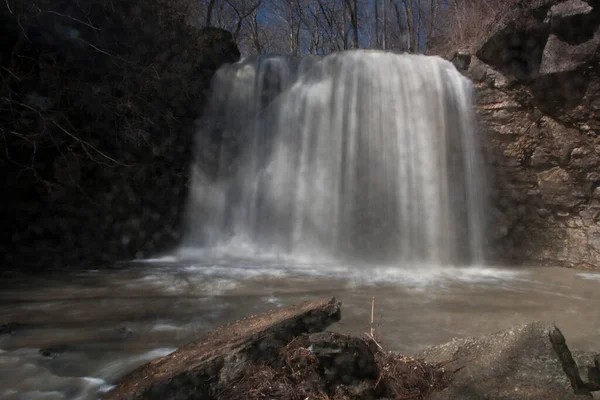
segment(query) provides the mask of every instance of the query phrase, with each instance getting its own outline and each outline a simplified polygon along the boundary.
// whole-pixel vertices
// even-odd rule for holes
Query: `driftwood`
[[[242,320],[214,330],[205,337],[182,347],[175,352],[139,368],[124,378],[118,386],[103,397],[111,400],[124,399],[213,399],[241,378],[248,366],[254,363],[266,362],[276,356],[280,350],[296,337],[305,333],[319,332],[341,318],[341,303],[332,298],[323,300],[308,302],[295,306],[279,309]]]

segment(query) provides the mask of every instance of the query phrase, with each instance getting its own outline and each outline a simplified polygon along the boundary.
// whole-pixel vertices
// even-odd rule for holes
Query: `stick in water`
[[[373,326],[374,322],[374,295],[372,298],[371,321],[370,322],[370,332],[372,339],[374,336],[374,330]]]

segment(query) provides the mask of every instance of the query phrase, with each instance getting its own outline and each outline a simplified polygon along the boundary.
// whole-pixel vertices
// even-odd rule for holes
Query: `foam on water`
[[[177,350],[175,348],[158,348],[138,355],[127,357],[129,358],[114,361],[103,365],[94,375],[105,381],[113,382],[126,373],[141,365],[153,360],[170,354]]]
[[[591,280],[596,280],[600,281],[600,273],[579,273],[576,275],[584,279]]]
[[[466,266],[462,267],[431,265],[348,265],[337,263],[310,264],[268,261],[264,259],[245,260],[223,260],[218,264],[214,264],[210,261],[184,265],[177,263],[172,266],[185,276],[186,285],[199,284],[210,293],[215,294],[233,290],[240,284],[248,280],[299,278],[318,278],[338,280],[353,285],[378,285],[382,284],[402,286],[430,286],[441,285],[445,282],[480,283],[490,283],[526,279],[530,272],[522,269],[478,266]],[[152,280],[169,292],[176,292],[181,283],[177,284],[162,274],[152,276]]]
[[[0,398],[8,400],[26,399],[37,400],[62,400],[66,399],[83,400],[98,398],[98,392],[108,391],[111,387],[105,380],[97,377],[80,377],[64,376],[54,373],[48,366],[47,361],[38,353],[37,349],[30,349],[25,348],[12,351],[6,351],[0,350]]]

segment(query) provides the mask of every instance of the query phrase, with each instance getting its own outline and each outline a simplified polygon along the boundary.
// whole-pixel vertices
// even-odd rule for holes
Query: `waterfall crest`
[[[198,164],[194,169],[187,218],[188,228],[183,248],[239,250],[247,256],[262,252],[293,256],[381,262],[448,264],[479,262],[483,260],[486,239],[484,174],[472,107],[472,84],[448,62],[437,57],[402,55],[373,51],[349,51],[322,57],[295,58],[278,56],[253,57],[221,69],[214,78],[212,92],[204,117],[199,122],[197,155],[207,151],[204,138],[212,134],[221,135],[223,142],[219,155],[219,170],[214,177],[207,177]]]

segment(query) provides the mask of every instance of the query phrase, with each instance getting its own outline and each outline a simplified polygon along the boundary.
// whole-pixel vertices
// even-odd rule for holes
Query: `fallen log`
[[[213,331],[203,338],[185,345],[169,355],[142,366],[123,378],[116,388],[107,393],[104,398],[110,400],[128,400],[151,399],[169,400],[184,399],[211,400],[241,377],[247,366],[253,363],[269,361],[286,345],[294,338],[304,333],[320,332],[332,323],[341,320],[341,303],[333,298],[323,300],[307,302],[300,305],[278,309],[229,324]]]

